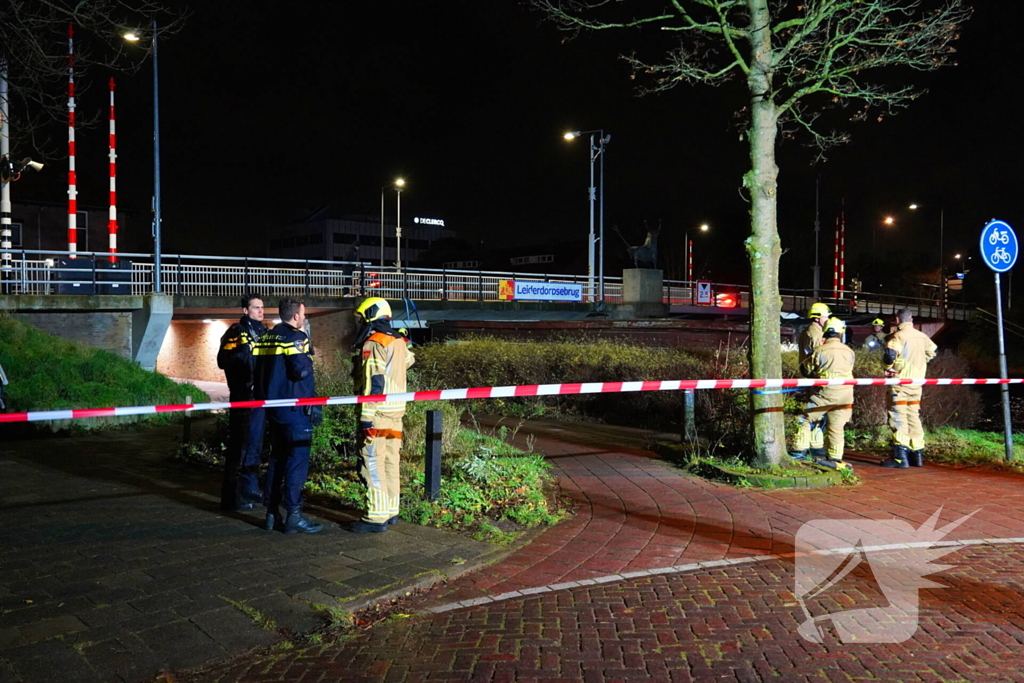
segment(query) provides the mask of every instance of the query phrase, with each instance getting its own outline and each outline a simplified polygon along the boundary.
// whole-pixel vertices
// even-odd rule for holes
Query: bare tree
[[[650,62],[635,53],[624,57],[645,80],[644,92],[661,92],[683,82],[720,85],[731,80],[745,82],[748,105],[741,108],[751,164],[741,183],[750,197],[751,235],[744,241],[752,272],[750,376],[760,378],[781,377],[778,271],[781,246],[777,228],[778,169],[775,156],[779,134],[807,133],[820,151],[848,139],[845,132],[825,129],[823,114],[832,109],[851,121],[886,116],[909,104],[923,92],[890,76],[888,81],[870,82],[875,72],[890,66],[929,72],[950,63],[961,25],[971,14],[960,0],[945,0],[940,7],[918,0],[640,0],[531,0],[531,4],[566,31],[640,28],[649,39],[651,30],[677,38],[673,47],[657,61]],[[752,394],[754,463],[778,464],[786,454],[781,398],[778,394]]]
[[[160,17],[159,37],[178,31],[182,21],[151,0],[0,0],[0,63],[5,64],[9,91],[12,138],[39,149],[42,143],[39,134],[49,124],[67,121],[68,27],[73,25],[75,56],[74,64],[77,89],[80,94],[88,85],[83,75],[93,68],[131,72],[141,65],[151,49],[151,27],[154,19]],[[129,47],[122,36],[129,30],[141,30],[147,39]],[[99,115],[79,112],[76,117],[77,125],[87,125]],[[100,81],[106,82],[106,73]]]

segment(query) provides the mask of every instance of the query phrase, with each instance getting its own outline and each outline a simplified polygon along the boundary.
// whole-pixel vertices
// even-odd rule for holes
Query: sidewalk
[[[578,503],[576,516],[495,564],[455,580],[404,608],[421,614],[416,621],[387,625],[327,648],[303,649],[268,658],[245,658],[192,675],[191,681],[420,681],[428,679],[498,681],[694,681],[711,680],[846,681],[857,680],[964,681],[1024,680],[1019,663],[1024,660],[1024,480],[1018,475],[930,466],[921,469],[885,470],[870,458],[851,455],[864,484],[854,488],[762,492],[737,489],[686,476],[643,449],[646,432],[605,426],[531,421],[518,435],[536,434],[536,448],[554,461],[564,490]],[[795,630],[804,618],[794,598],[792,556],[794,536],[803,522],[821,518],[906,519],[916,528],[942,506],[941,524],[980,510],[947,540],[999,542],[960,545],[942,561],[955,567],[933,577],[951,588],[922,590],[921,628],[913,639],[898,644],[844,645],[832,638],[819,646],[801,639]],[[837,592],[827,594],[832,610],[878,605],[879,591],[871,576],[854,572]]]
[[[326,526],[320,534],[287,536],[262,530],[263,512],[225,513],[219,509],[220,472],[186,466],[169,459],[180,441],[180,424],[80,437],[9,442],[0,445],[0,683],[59,681],[132,681],[153,676],[160,668],[185,669],[283,640],[283,633],[301,633],[318,628],[326,620],[326,605],[349,610],[370,604],[383,595],[406,591],[470,569],[494,554],[496,547],[436,529],[401,523],[386,534],[354,535],[339,528],[350,516],[312,509]]]

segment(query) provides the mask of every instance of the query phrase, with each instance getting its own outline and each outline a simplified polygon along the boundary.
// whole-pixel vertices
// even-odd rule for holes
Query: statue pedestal
[[[666,317],[668,313],[668,305],[663,302],[663,271],[659,269],[635,268],[623,270],[623,303],[615,307],[618,318],[647,318]]]

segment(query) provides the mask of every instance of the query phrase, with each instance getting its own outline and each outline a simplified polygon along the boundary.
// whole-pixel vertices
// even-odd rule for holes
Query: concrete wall
[[[132,359],[132,311],[47,311],[19,312],[13,314],[14,318],[31,325],[49,334],[90,347],[103,349],[127,359]]]
[[[169,328],[157,359],[156,371],[168,376],[215,382],[225,382],[224,372],[217,367],[216,358],[220,339],[231,321],[223,320],[215,320],[211,323],[187,321],[172,321]]]

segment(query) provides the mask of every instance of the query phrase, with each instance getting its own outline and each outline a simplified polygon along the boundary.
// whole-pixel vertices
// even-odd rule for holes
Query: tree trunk
[[[777,187],[778,169],[775,158],[777,127],[777,114],[775,104],[770,95],[772,88],[772,51],[770,27],[772,23],[767,0],[747,0],[750,17],[749,38],[752,56],[748,84],[751,96],[751,122],[748,134],[752,167],[743,180],[751,199],[751,234],[745,243],[751,267],[750,326],[751,330],[750,373],[751,378],[781,378],[780,325],[780,299],[778,283],[778,271],[781,248],[777,228]],[[779,464],[786,453],[782,394],[751,394],[754,465],[762,466]]]

